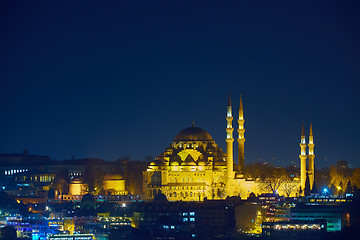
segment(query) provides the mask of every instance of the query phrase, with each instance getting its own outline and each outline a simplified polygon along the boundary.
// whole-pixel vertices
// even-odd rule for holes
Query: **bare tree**
[[[59,195],[66,194],[68,194],[68,190],[70,181],[69,172],[67,168],[63,168],[56,172],[54,181],[52,187],[55,191],[57,191]]]
[[[284,180],[284,183],[283,183],[281,188],[286,195],[286,197],[290,197],[292,193],[296,191],[297,187],[297,183],[296,185],[294,182],[291,178],[287,178],[285,182]]]
[[[284,168],[278,167],[269,166],[269,167],[263,174],[261,178],[261,184],[265,191],[266,190],[273,192],[271,193],[276,193],[279,188],[288,180],[288,175]]]

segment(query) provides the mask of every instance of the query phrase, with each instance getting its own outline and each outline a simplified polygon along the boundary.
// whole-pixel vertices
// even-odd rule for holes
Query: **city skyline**
[[[0,77],[1,81],[0,153],[21,153],[25,148],[32,154],[48,155],[57,160],[76,158],[97,157],[110,161],[127,155],[135,159],[142,159],[147,155],[157,157],[181,130],[191,126],[194,120],[196,126],[206,130],[222,149],[226,151],[226,112],[228,91],[231,91],[234,119],[237,119],[240,95],[243,99],[245,126],[245,164],[262,161],[288,166],[292,161],[299,167],[301,125],[304,120],[308,137],[310,121],[313,125],[316,167],[320,168],[334,164],[341,158],[358,168],[357,137],[360,133],[358,108],[360,35],[357,29],[357,6],[329,3],[325,8],[319,3],[255,4],[217,5],[211,2],[207,4],[142,3],[139,7],[131,3],[88,4],[72,3],[70,8],[66,3],[24,3],[20,5],[2,2],[0,22],[3,28],[1,35]],[[237,162],[237,151],[233,158]]]

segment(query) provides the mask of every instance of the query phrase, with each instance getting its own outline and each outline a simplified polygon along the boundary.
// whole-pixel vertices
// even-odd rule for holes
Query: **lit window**
[[[194,216],[195,214],[195,212],[190,212],[189,214],[190,216]]]
[[[190,221],[195,221],[195,218],[189,218]]]
[[[188,221],[188,218],[183,218],[183,221],[186,222]]]
[[[175,226],[171,226],[171,229],[175,229]]]

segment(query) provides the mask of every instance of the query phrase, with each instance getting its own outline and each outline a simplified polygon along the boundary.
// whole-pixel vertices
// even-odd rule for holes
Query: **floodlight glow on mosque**
[[[226,110],[226,126],[225,130],[226,134],[226,153],[219,147],[208,132],[194,125],[179,132],[167,149],[152,161],[143,175],[143,191],[146,198],[151,199],[158,193],[165,194],[168,200],[173,201],[203,201],[205,198],[210,199],[223,199],[229,196],[239,196],[245,199],[252,193],[258,195],[262,193],[268,193],[261,186],[260,180],[249,179],[243,176],[244,162],[245,124],[243,105],[241,96],[239,107],[237,124],[238,160],[237,165],[234,161],[233,146],[234,139],[233,134],[234,131],[231,99],[229,94],[228,104]],[[314,147],[312,129],[310,124],[309,143],[306,144],[304,125],[302,129],[300,145],[300,159],[301,165],[300,178],[295,177],[292,183],[296,187],[291,196],[297,196],[300,190],[305,188],[306,175],[309,177],[310,185],[311,190],[314,182]],[[284,189],[279,188],[277,193],[281,195],[285,195]],[[306,152],[308,147],[308,155]]]

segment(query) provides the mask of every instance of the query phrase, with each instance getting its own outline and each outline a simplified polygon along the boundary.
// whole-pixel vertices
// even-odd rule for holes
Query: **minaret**
[[[234,142],[233,135],[233,130],[234,130],[232,126],[233,117],[232,116],[232,109],[231,105],[230,92],[229,94],[229,98],[228,102],[226,119],[227,121],[226,133],[227,133],[226,141],[227,145],[227,180],[232,179],[234,178],[233,173],[233,140]]]
[[[239,170],[240,172],[243,171],[244,167],[244,144],[245,140],[244,135],[245,130],[244,127],[244,122],[245,122],[243,114],[243,107],[242,98],[240,94],[239,116],[238,121],[238,140],[237,138],[238,144],[238,156]]]
[[[308,145],[308,149],[309,169],[309,175],[310,185],[310,189],[313,189],[314,179],[314,170],[315,172],[314,161],[315,156],[314,153],[314,148],[313,137],[312,124],[310,123],[309,141]]]
[[[306,161],[307,157],[306,152],[306,143],[305,136],[304,121],[302,124],[301,140],[300,145],[301,150],[301,154],[299,155],[301,168],[300,167],[301,175],[300,173],[301,181],[301,187],[304,192],[305,187],[306,175],[307,170],[306,169]]]

